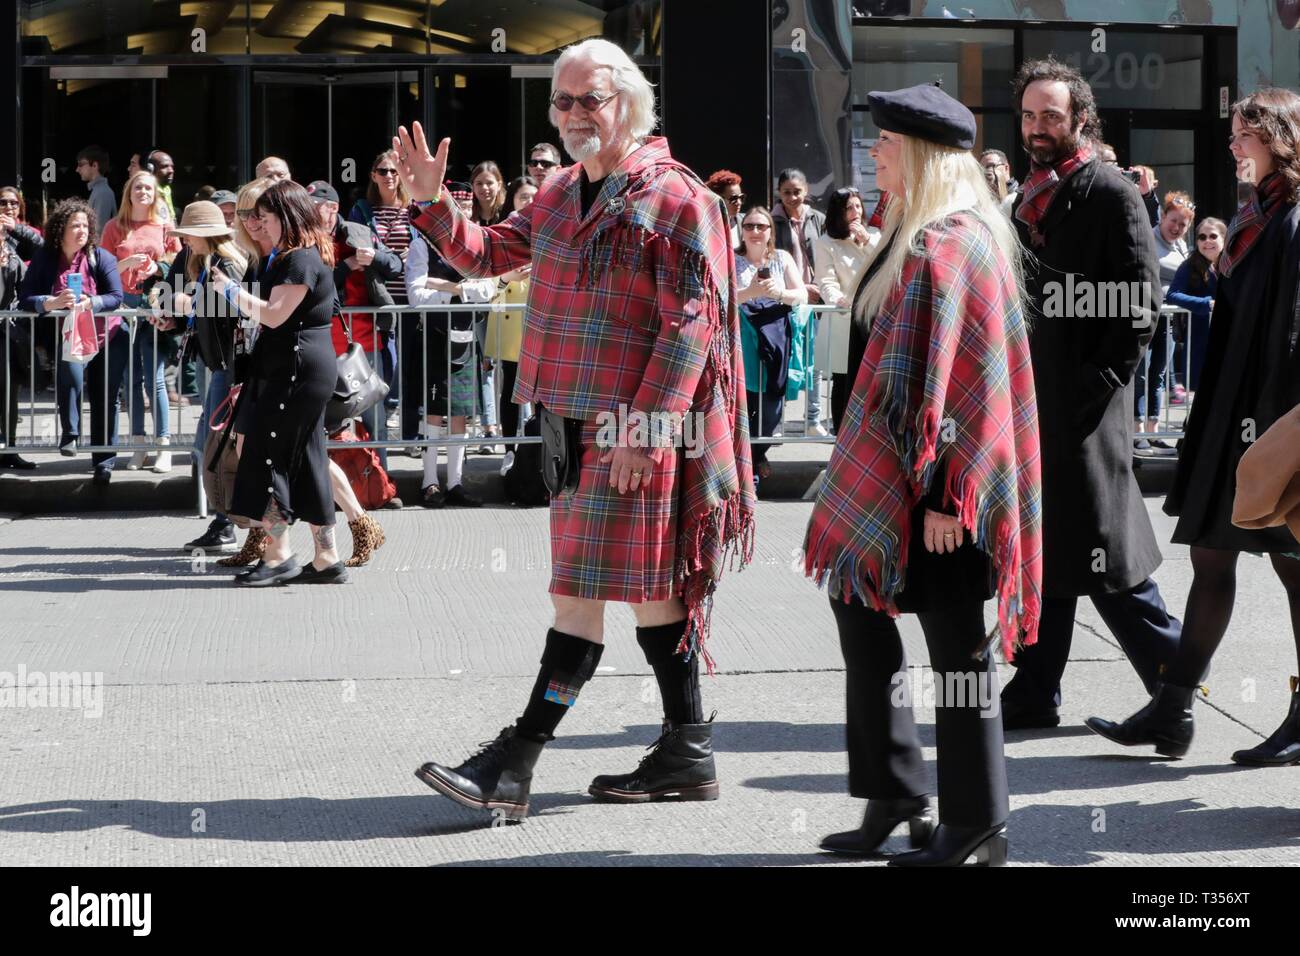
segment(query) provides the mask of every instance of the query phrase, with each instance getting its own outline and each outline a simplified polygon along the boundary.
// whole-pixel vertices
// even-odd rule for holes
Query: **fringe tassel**
[[[590,288],[598,285],[607,270],[613,266],[636,272],[652,266],[667,274],[669,287],[684,298],[690,300],[718,294],[707,256],[703,253],[672,242],[666,236],[633,223],[616,223],[595,235],[583,250],[579,266],[578,285]]]

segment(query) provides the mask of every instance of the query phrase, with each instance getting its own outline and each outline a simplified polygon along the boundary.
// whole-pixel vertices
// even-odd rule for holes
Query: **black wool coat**
[[[1161,298],[1158,262],[1150,222],[1139,191],[1114,169],[1093,158],[1059,186],[1038,227],[1046,243],[1035,249],[1025,224],[1012,217],[1025,248],[1026,295],[1031,301],[1031,348],[1041,437],[1045,598],[1120,592],[1137,586],[1160,565],[1161,556],[1133,469],[1133,375],[1152,336]],[[1101,283],[1122,283],[1132,292],[1153,288],[1153,296],[1144,301],[1131,294],[1127,302],[1137,313],[1124,310],[1124,300],[1096,294]],[[1092,303],[1081,297],[1091,290]]]
[[[1231,525],[1237,464],[1249,445],[1280,417],[1300,402],[1300,355],[1297,351],[1300,323],[1296,308],[1297,287],[1300,282],[1300,207],[1288,204],[1276,213],[1247,255],[1228,276],[1219,276],[1201,380],[1189,415],[1175,479],[1163,510],[1180,518],[1172,538],[1175,542],[1228,550],[1264,552],[1296,552],[1300,549],[1286,527],[1246,530]]]

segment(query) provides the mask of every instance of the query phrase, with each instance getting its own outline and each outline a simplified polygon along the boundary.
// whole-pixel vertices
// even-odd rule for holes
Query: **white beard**
[[[562,134],[562,140],[567,151],[578,163],[599,153],[604,145],[595,129],[589,132],[583,131]]]

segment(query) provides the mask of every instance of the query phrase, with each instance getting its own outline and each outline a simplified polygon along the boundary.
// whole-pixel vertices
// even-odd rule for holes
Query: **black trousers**
[[[1161,665],[1173,663],[1181,634],[1181,622],[1170,615],[1154,582],[1149,578],[1128,591],[1088,596],[1107,626],[1115,637],[1149,693],[1154,693]],[[1072,640],[1078,597],[1043,599],[1037,644],[1020,649],[1013,662],[1018,670],[1005,689],[1004,698],[1034,711],[1059,707],[1061,703],[1060,682],[1067,663]]]
[[[425,394],[424,371],[425,339],[419,328],[420,313],[399,313],[398,318],[400,332],[399,383],[400,423],[401,439],[407,441],[420,439],[423,420],[420,411]]]
[[[941,822],[954,826],[987,827],[1004,822],[1010,813],[995,665],[990,651],[978,659],[972,656],[985,638],[981,602],[968,601],[918,614],[930,654],[936,711],[937,775]],[[914,678],[909,674],[897,625],[887,614],[831,598],[846,665],[847,737],[850,794],[857,798],[886,799],[925,795],[929,790],[911,703]]]

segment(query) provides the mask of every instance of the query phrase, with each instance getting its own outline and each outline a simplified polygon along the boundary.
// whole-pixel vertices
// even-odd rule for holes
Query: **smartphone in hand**
[[[67,276],[66,281],[67,289],[73,293],[73,306],[80,302],[83,295],[83,277],[81,273],[72,273]]]

